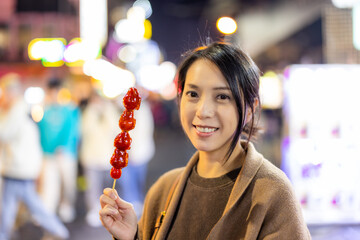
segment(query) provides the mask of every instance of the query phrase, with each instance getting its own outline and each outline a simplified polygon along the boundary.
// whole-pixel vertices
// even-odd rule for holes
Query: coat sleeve
[[[267,198],[268,201],[266,209],[266,213],[260,230],[258,239],[268,240],[283,239],[305,240],[312,239],[303,217],[299,202],[296,197],[289,180],[286,177],[284,173],[283,176],[277,181],[269,181],[269,185],[267,189],[268,192],[271,197]]]

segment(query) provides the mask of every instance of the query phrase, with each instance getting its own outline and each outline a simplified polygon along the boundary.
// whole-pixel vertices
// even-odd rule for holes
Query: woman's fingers
[[[102,214],[106,215],[110,215],[114,217],[114,220],[120,220],[123,213],[125,217],[129,212],[135,211],[134,210],[133,205],[130,203],[124,200],[119,197],[116,190],[109,188],[104,189],[104,194],[100,196],[100,198],[101,208],[107,210]],[[116,213],[115,215],[115,211],[116,209]]]
[[[103,224],[105,228],[110,229],[116,219],[119,219],[119,214],[118,210],[108,205],[107,205],[99,211],[100,219]]]
[[[109,195],[104,194],[100,196],[100,200],[101,208],[103,208],[107,205],[110,205],[114,207],[115,208],[117,208],[117,204],[114,199],[113,200],[110,196],[109,198]]]
[[[111,205],[115,207],[116,205],[119,209],[124,210],[125,210],[133,208],[133,205],[130,203],[120,198],[116,190],[114,189],[109,188],[105,188],[103,192],[104,193],[100,198],[101,206],[103,207],[107,204]]]
[[[109,205],[106,205],[105,207],[101,209],[99,213],[101,217],[105,218],[106,217],[110,216],[114,218],[114,219],[118,217],[116,216],[120,214],[118,210]]]
[[[103,191],[104,195],[106,195],[112,199],[114,200],[119,197],[117,191],[114,189],[109,188],[105,188]]]
[[[117,199],[116,197],[115,203],[116,203],[118,208],[121,210],[126,210],[133,209],[133,205],[130,203],[124,200],[119,197]]]
[[[112,215],[114,216],[118,214],[119,214],[119,210],[117,208],[110,205],[106,205],[104,208],[104,213],[108,215]]]

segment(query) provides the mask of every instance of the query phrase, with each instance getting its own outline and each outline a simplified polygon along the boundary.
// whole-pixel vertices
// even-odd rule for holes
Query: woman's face
[[[190,67],[186,75],[186,79],[180,104],[180,115],[182,126],[187,135],[194,146],[197,150],[212,153],[216,153],[219,157],[223,157],[228,150],[239,120],[236,104],[228,84],[225,78],[215,64],[206,60],[196,60]]]

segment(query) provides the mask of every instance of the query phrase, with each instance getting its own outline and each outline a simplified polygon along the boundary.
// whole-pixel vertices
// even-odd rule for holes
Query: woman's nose
[[[215,106],[213,102],[209,99],[205,97],[203,98],[201,98],[197,105],[197,109],[196,113],[197,117],[201,119],[206,118],[212,117],[214,114],[215,110]]]

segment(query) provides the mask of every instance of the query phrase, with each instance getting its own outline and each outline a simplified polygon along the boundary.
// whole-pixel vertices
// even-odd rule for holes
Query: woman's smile
[[[194,125],[193,125],[196,130],[198,135],[201,137],[206,137],[211,136],[220,128],[206,126]]]

